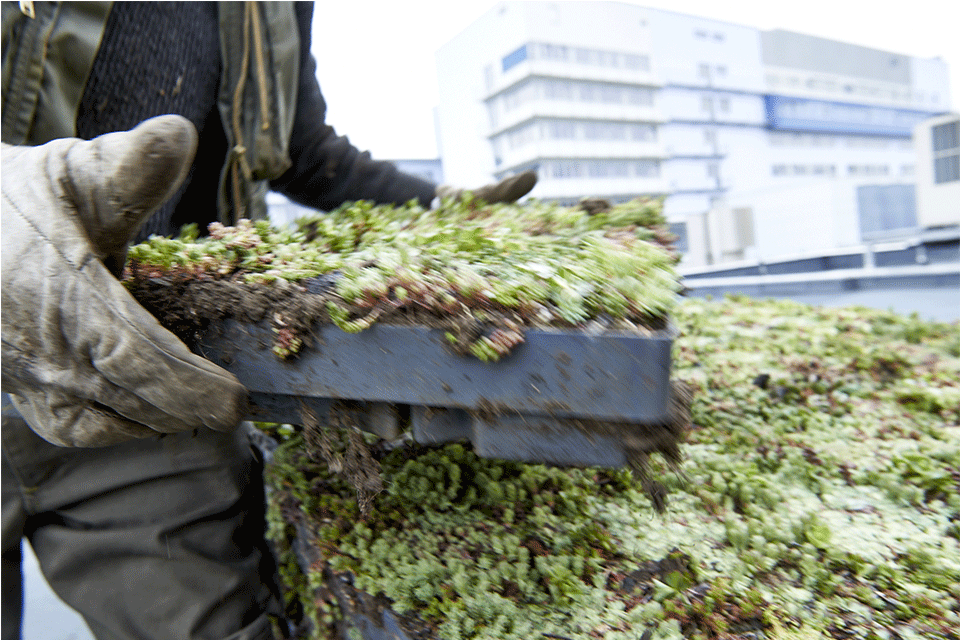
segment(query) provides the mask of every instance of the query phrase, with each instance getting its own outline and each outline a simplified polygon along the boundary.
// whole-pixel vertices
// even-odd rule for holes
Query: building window
[[[729,98],[725,97],[720,97],[718,100],[718,108],[720,112],[725,113],[730,112],[730,102]]]
[[[700,78],[709,79],[711,74],[710,73],[710,65],[705,63],[700,63],[698,66],[698,75]]]
[[[549,125],[549,133],[551,138],[556,139],[575,139],[576,137],[577,128],[575,123],[570,121],[551,121]]]
[[[563,179],[570,178],[578,178],[583,177],[584,173],[582,163],[578,161],[556,161],[551,163],[551,174],[553,178]]]
[[[956,181],[960,180],[960,155],[952,155],[940,157],[935,159],[934,169],[935,173],[935,183],[939,184]]]
[[[847,170],[848,175],[853,176],[884,176],[889,174],[889,167],[885,165],[848,165]]]
[[[917,223],[914,185],[867,185],[857,187],[857,200],[861,238],[865,242],[901,235],[916,229]]]
[[[628,104],[650,106],[654,104],[654,91],[645,87],[626,87],[626,96]]]
[[[631,135],[631,139],[635,141],[656,141],[656,129],[654,125],[636,124],[629,125]]]
[[[812,145],[818,147],[830,147],[834,146],[835,140],[833,136],[825,135],[821,135],[813,134],[811,138]]]
[[[533,125],[527,125],[511,131],[507,133],[508,146],[512,149],[521,147],[533,141],[537,136],[537,131]]]
[[[960,120],[940,124],[931,128],[934,158],[934,183],[939,184],[956,181],[960,181]]]
[[[574,84],[572,83],[560,80],[543,80],[541,85],[543,90],[543,96],[548,99],[557,100],[574,100]]]
[[[709,162],[706,166],[706,173],[708,177],[716,179],[719,178],[720,169],[719,167],[719,163],[713,162]]]
[[[847,146],[857,148],[888,149],[890,141],[886,138],[869,136],[846,136]]]
[[[538,58],[542,59],[566,62],[568,59],[568,47],[563,45],[556,45],[544,43],[540,43],[538,46]]]
[[[630,54],[624,54],[624,59],[625,67],[630,70],[645,71],[649,71],[649,57],[644,55]]]
[[[687,224],[684,222],[679,222],[675,223],[670,223],[669,226],[670,233],[674,235],[675,239],[673,245],[678,252],[685,253],[689,250],[689,244],[687,230]]]
[[[755,246],[755,239],[753,214],[752,207],[741,207],[732,210],[733,225],[736,238],[737,245],[743,248]]]
[[[612,141],[625,140],[627,136],[627,131],[626,126],[620,123],[592,122],[588,122],[584,124],[584,137],[589,140],[607,140]]]
[[[601,85],[599,88],[600,100],[605,103],[612,103],[619,104],[623,102],[623,91],[622,87],[607,85]]]
[[[491,111],[492,118],[496,119],[500,111],[507,112],[533,100],[539,95],[539,86],[534,82],[526,81],[505,91],[501,94],[488,102],[489,107]]]
[[[588,165],[588,173],[590,177],[597,178],[607,178],[628,177],[629,171],[628,163],[625,161],[607,160],[605,161],[591,161]]]
[[[660,163],[656,160],[641,160],[634,163],[634,174],[638,177],[659,177],[660,173]]]

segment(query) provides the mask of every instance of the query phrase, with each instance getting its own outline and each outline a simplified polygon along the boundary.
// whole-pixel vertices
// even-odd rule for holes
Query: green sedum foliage
[[[438,639],[638,639],[648,630],[651,638],[765,638],[957,639],[960,626],[960,402],[960,327],[866,309],[820,309],[793,303],[732,298],[720,302],[685,300],[672,315],[681,333],[674,349],[675,376],[696,389],[682,475],[662,474],[672,496],[666,514],[658,515],[626,472],[591,469],[567,469],[479,459],[464,446],[392,451],[383,459],[384,490],[366,521],[360,519],[352,488],[308,460],[299,435],[288,430],[269,475],[274,492],[273,520],[282,522],[278,504],[295,505],[318,533],[320,549],[332,569],[354,574],[356,586],[391,599],[395,609],[426,625]],[[300,601],[315,604],[315,593],[298,577]],[[318,614],[320,638],[328,630]]]
[[[402,206],[376,206],[368,202],[351,203],[329,213],[302,219],[291,229],[275,229],[265,222],[240,221],[234,228],[212,223],[207,237],[198,237],[197,228],[186,228],[178,239],[155,237],[130,249],[131,271],[135,277],[173,275],[203,280],[220,279],[269,285],[279,280],[301,282],[327,274],[338,274],[328,307],[330,320],[346,331],[356,332],[399,310],[423,311],[439,317],[470,317],[483,324],[490,314],[511,314],[527,326],[578,327],[599,317],[621,323],[620,328],[661,326],[675,304],[679,281],[660,200],[633,201],[595,213],[543,203],[487,205],[471,201],[449,202],[429,211],[413,203]],[[510,343],[503,345],[464,345],[464,350],[484,359],[497,359]]]

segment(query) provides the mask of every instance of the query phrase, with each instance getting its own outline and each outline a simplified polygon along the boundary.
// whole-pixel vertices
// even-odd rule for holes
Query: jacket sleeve
[[[296,2],[296,8],[301,46],[301,58],[298,99],[289,154],[294,165],[279,178],[271,182],[271,187],[303,205],[329,211],[348,201],[369,200],[379,203],[401,204],[417,198],[424,207],[434,199],[435,184],[401,172],[392,163],[373,160],[368,152],[362,152],[352,145],[346,136],[338,136],[333,127],[325,123],[326,105],[316,78],[316,63],[310,51],[313,2]]]

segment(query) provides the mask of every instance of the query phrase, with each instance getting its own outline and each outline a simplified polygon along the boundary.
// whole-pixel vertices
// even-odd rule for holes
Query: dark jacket
[[[217,101],[222,95],[223,54],[220,20],[224,5],[202,2],[116,2],[109,10],[77,111],[75,136],[87,139],[109,132],[130,129],[148,117],[175,112],[194,122],[200,137],[196,159],[183,188],[146,223],[138,239],[154,234],[174,235],[183,224],[197,222],[202,228],[218,218],[218,197],[223,168],[231,148]],[[435,185],[398,171],[391,163],[373,160],[368,152],[361,152],[325,122],[326,105],[315,75],[316,65],[310,51],[313,2],[297,2],[293,8],[300,52],[296,106],[287,151],[291,166],[279,176],[269,176],[271,188],[308,207],[330,210],[345,202],[363,199],[381,203],[402,203],[416,198],[426,207],[434,196]],[[11,6],[4,6],[4,66],[9,43],[16,42],[28,17],[12,16]],[[291,34],[267,33],[264,37],[290,41]],[[12,81],[4,73],[4,93]],[[47,141],[33,137],[31,144]],[[4,110],[12,107],[5,98]]]

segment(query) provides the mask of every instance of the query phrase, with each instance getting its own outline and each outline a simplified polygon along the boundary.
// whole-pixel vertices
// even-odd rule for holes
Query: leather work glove
[[[449,198],[455,200],[460,200],[467,193],[472,193],[475,198],[484,201],[489,204],[506,203],[513,203],[531,191],[537,182],[537,175],[535,171],[530,170],[503,179],[496,183],[486,185],[473,190],[454,187],[450,185],[441,185],[436,188],[435,195],[441,200]]]
[[[108,134],[90,141],[59,139],[38,147],[2,146],[2,385],[30,427],[45,439],[60,446],[103,446],[131,439],[206,427],[225,432],[237,427],[246,407],[247,392],[234,376],[193,353],[140,306],[114,276],[122,267],[129,241],[143,223],[183,182],[196,150],[197,135],[191,123],[180,116],[162,116],[144,122],[132,131]]]

